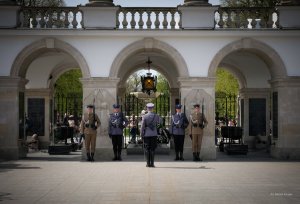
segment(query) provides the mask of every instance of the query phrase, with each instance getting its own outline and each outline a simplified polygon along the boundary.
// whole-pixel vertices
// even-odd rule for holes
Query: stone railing
[[[152,8],[141,8],[137,7],[133,8],[126,7],[128,8],[120,8],[117,13],[117,17],[116,28],[119,29],[142,29],[146,30],[157,29],[181,29],[181,14],[177,8],[160,8],[156,7]]]
[[[52,7],[54,8],[48,7],[22,7],[19,16],[20,28],[31,28],[35,29],[37,28],[41,29],[46,28],[56,28],[75,29],[79,29],[83,27],[82,13],[78,7]]]
[[[279,16],[278,12],[276,8],[256,7],[249,7],[251,8],[243,7],[219,7],[215,14],[215,29],[262,29],[266,28],[271,29],[279,29]]]

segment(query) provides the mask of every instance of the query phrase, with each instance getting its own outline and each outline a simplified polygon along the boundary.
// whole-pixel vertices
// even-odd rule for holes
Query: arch
[[[176,71],[178,72],[178,77],[185,77],[189,76],[187,65],[184,59],[178,51],[167,43],[157,40],[153,38],[144,38],[144,39],[133,43],[124,48],[117,56],[114,61],[111,68],[109,76],[112,77],[118,77],[119,74],[121,70],[122,64],[131,56],[140,52],[146,52],[144,51],[152,52],[161,53],[162,55],[167,56],[170,61],[174,63],[176,67]],[[163,73],[162,69],[160,71]]]
[[[231,53],[235,52],[236,51],[245,50],[251,52],[255,54],[263,60],[268,66],[269,71],[272,78],[273,79],[284,78],[287,76],[287,72],[285,68],[285,66],[281,58],[277,52],[272,48],[268,45],[257,40],[256,40],[249,38],[243,38],[243,39],[231,43],[227,45],[218,52],[213,59],[210,65],[208,72],[208,76],[211,77],[215,77],[217,68],[225,57]]]
[[[237,78],[239,85],[239,89],[242,89],[247,87],[247,82],[246,78],[242,72],[235,66],[231,64],[225,63],[221,62],[223,63],[220,63],[218,68],[220,68],[224,69],[228,71]]]
[[[51,73],[49,77],[50,80],[48,80],[48,87],[51,89],[55,88],[54,87],[54,85],[60,76],[64,73],[68,71],[72,70],[77,67],[79,66],[75,63],[61,63],[54,67],[54,68]]]
[[[10,76],[15,77],[20,77],[25,78],[27,70],[29,66],[36,58],[45,53],[49,52],[49,50],[61,51],[66,53],[70,55],[78,64],[78,65],[82,72],[84,78],[88,78],[90,77],[90,73],[87,62],[86,61],[81,53],[75,48],[69,44],[63,41],[53,38],[45,38],[40,40],[39,40],[25,47],[18,55],[14,61],[11,71]]]

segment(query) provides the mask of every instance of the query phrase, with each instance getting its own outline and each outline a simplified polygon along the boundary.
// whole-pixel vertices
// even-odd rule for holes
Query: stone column
[[[101,123],[101,127],[97,131],[97,138],[96,145],[95,160],[111,160],[113,157],[113,152],[112,147],[111,140],[108,136],[108,124],[109,114],[113,111],[112,105],[116,102],[117,90],[117,85],[120,79],[116,78],[90,78],[86,79],[81,79],[83,86],[83,108],[84,112],[87,104],[92,104],[95,99],[95,110],[100,119]],[[85,159],[85,147],[82,152],[82,158]]]
[[[84,28],[87,29],[115,29],[116,27],[117,16],[117,12],[119,8],[114,5],[113,0],[91,0],[84,6],[80,7],[80,11],[81,9],[83,13]]]
[[[271,154],[273,157],[287,160],[290,159],[300,159],[300,138],[299,134],[300,130],[300,94],[300,77],[289,77],[285,79],[281,79],[270,81],[273,89],[272,91],[278,93],[278,107],[276,107],[278,111],[278,138],[272,138],[272,142],[273,144],[271,148]]]
[[[193,105],[197,103],[204,104],[204,113],[208,121],[208,126],[204,130],[204,135],[202,143],[201,154],[202,159],[212,160],[216,159],[215,134],[215,78],[201,77],[188,77],[184,78],[179,78],[180,91],[181,95],[181,103],[185,105],[186,113],[188,119],[193,109]],[[185,138],[184,157],[188,159],[192,159],[192,146],[191,140],[188,134],[188,129],[187,129]]]
[[[214,27],[214,18],[216,7],[213,7],[210,3],[209,5],[208,0],[185,0],[183,6],[178,6],[178,10],[182,13],[182,28],[185,29],[213,29]]]
[[[0,0],[0,28],[14,28],[18,26],[19,18],[18,20],[19,14],[20,6],[18,6],[16,0]]]
[[[19,78],[4,77],[0,77],[0,96],[1,94],[0,101],[0,159],[7,160],[15,160],[19,158],[19,149],[18,145],[19,135],[19,123],[21,119],[19,116],[19,92],[24,92],[25,86],[27,80]]]
[[[212,5],[208,3],[208,0],[184,0],[184,5],[189,6],[207,6]]]
[[[243,114],[243,121],[240,122],[243,124],[243,139],[245,143],[246,144],[247,144],[249,148],[253,148],[254,147],[254,143],[256,136],[250,134],[249,130],[250,126],[249,121],[249,115],[250,109],[249,111],[250,100],[253,99],[265,99],[266,103],[266,108],[265,112],[266,116],[266,128],[265,126],[266,131],[264,135],[257,136],[261,139],[261,140],[267,142],[269,134],[270,126],[270,106],[269,108],[270,100],[270,89],[266,89],[262,88],[263,89],[257,88],[245,88],[240,90],[240,99],[244,101],[244,110],[242,114]]]

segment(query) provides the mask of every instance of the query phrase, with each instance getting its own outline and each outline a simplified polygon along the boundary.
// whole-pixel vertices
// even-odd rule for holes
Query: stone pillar
[[[178,6],[178,10],[182,13],[182,28],[185,29],[213,29],[214,27],[214,18],[216,7],[215,7],[210,4],[209,4],[207,0],[185,0],[183,6]]]
[[[96,1],[91,1],[85,6],[80,7],[80,11],[81,9],[83,13],[84,28],[87,29],[115,29],[116,27],[117,16],[117,12],[119,8],[115,6],[112,0],[94,0]]]
[[[277,6],[279,13],[279,23],[281,28],[286,29],[299,29],[300,27],[300,0],[284,0],[286,1],[281,1],[280,6]]]
[[[273,157],[287,160],[290,159],[300,159],[300,113],[300,93],[300,77],[289,77],[286,79],[280,79],[271,81],[272,89],[273,92],[277,92],[278,96],[278,107],[274,107],[278,109],[278,138],[272,138],[271,154]]]
[[[189,6],[209,6],[212,5],[208,3],[208,0],[184,0],[184,5]]]
[[[193,105],[196,103],[204,104],[204,113],[208,121],[208,126],[204,130],[204,135],[202,143],[201,154],[201,158],[207,160],[212,160],[216,159],[215,134],[215,78],[197,77],[188,77],[184,78],[179,78],[180,91],[181,95],[181,103],[185,105],[186,113],[188,119],[193,109]],[[191,140],[188,134],[188,128],[186,132],[185,142],[184,157],[188,159],[192,159],[192,145]]]
[[[240,90],[240,100],[244,101],[243,107],[244,106],[243,110],[240,108],[241,111],[243,111],[242,115],[243,115],[241,123],[243,128],[243,139],[245,143],[246,144],[247,144],[249,148],[254,148],[256,144],[254,144],[256,136],[250,134],[250,133],[249,129],[251,125],[249,119],[250,113],[249,115],[250,109],[249,110],[250,101],[253,99],[265,99],[265,115],[266,119],[265,124],[266,124],[265,128],[266,132],[263,134],[258,136],[261,140],[262,141],[267,142],[269,134],[270,126],[270,105],[269,107],[270,101],[270,89],[249,88],[245,88]]]
[[[116,78],[91,78],[87,79],[81,79],[83,86],[83,109],[85,112],[87,104],[92,104],[95,99],[95,110],[101,121],[101,125],[97,132],[97,136],[95,158],[96,161],[102,160],[111,160],[113,157],[113,153],[111,140],[108,136],[108,124],[109,114],[113,111],[112,105],[116,102],[117,90],[117,85],[120,79]],[[84,160],[86,156],[85,151],[85,147],[82,152],[82,157]]]
[[[171,88],[170,91],[170,102],[171,114],[175,113],[175,111],[176,99],[180,99],[180,97],[179,88]],[[180,100],[179,103],[181,103]]]
[[[19,14],[20,6],[18,6],[16,0],[0,0],[0,28],[15,28],[18,26],[19,20]]]
[[[40,148],[44,149],[48,149],[49,144],[50,146],[50,141],[52,141],[52,140],[50,132],[50,127],[51,123],[50,118],[51,113],[50,112],[51,108],[50,105],[50,101],[52,98],[52,90],[50,89],[26,89],[25,92],[25,112],[28,113],[28,99],[31,98],[41,98],[45,100],[45,112],[44,135],[39,135],[40,147]],[[33,135],[26,135],[30,137]]]
[[[19,149],[18,145],[19,135],[19,123],[21,119],[19,116],[19,93],[24,91],[27,80],[19,78],[4,77],[0,77],[0,96],[1,94],[0,101],[0,160],[15,160],[19,158]]]

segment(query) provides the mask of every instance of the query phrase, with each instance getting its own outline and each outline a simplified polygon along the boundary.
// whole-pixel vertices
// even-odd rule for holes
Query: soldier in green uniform
[[[82,120],[80,126],[80,132],[84,134],[85,136],[85,144],[87,157],[87,161],[94,161],[94,156],[96,143],[97,129],[101,124],[101,123],[97,114],[95,113],[93,105],[87,105],[87,112],[83,114]]]
[[[207,125],[208,123],[205,116],[203,112],[201,114],[200,111],[200,106],[199,104],[195,104],[193,113],[190,116],[190,134],[192,138],[192,143],[193,157],[193,161],[201,161],[200,156],[201,147],[203,135],[203,130]]]

